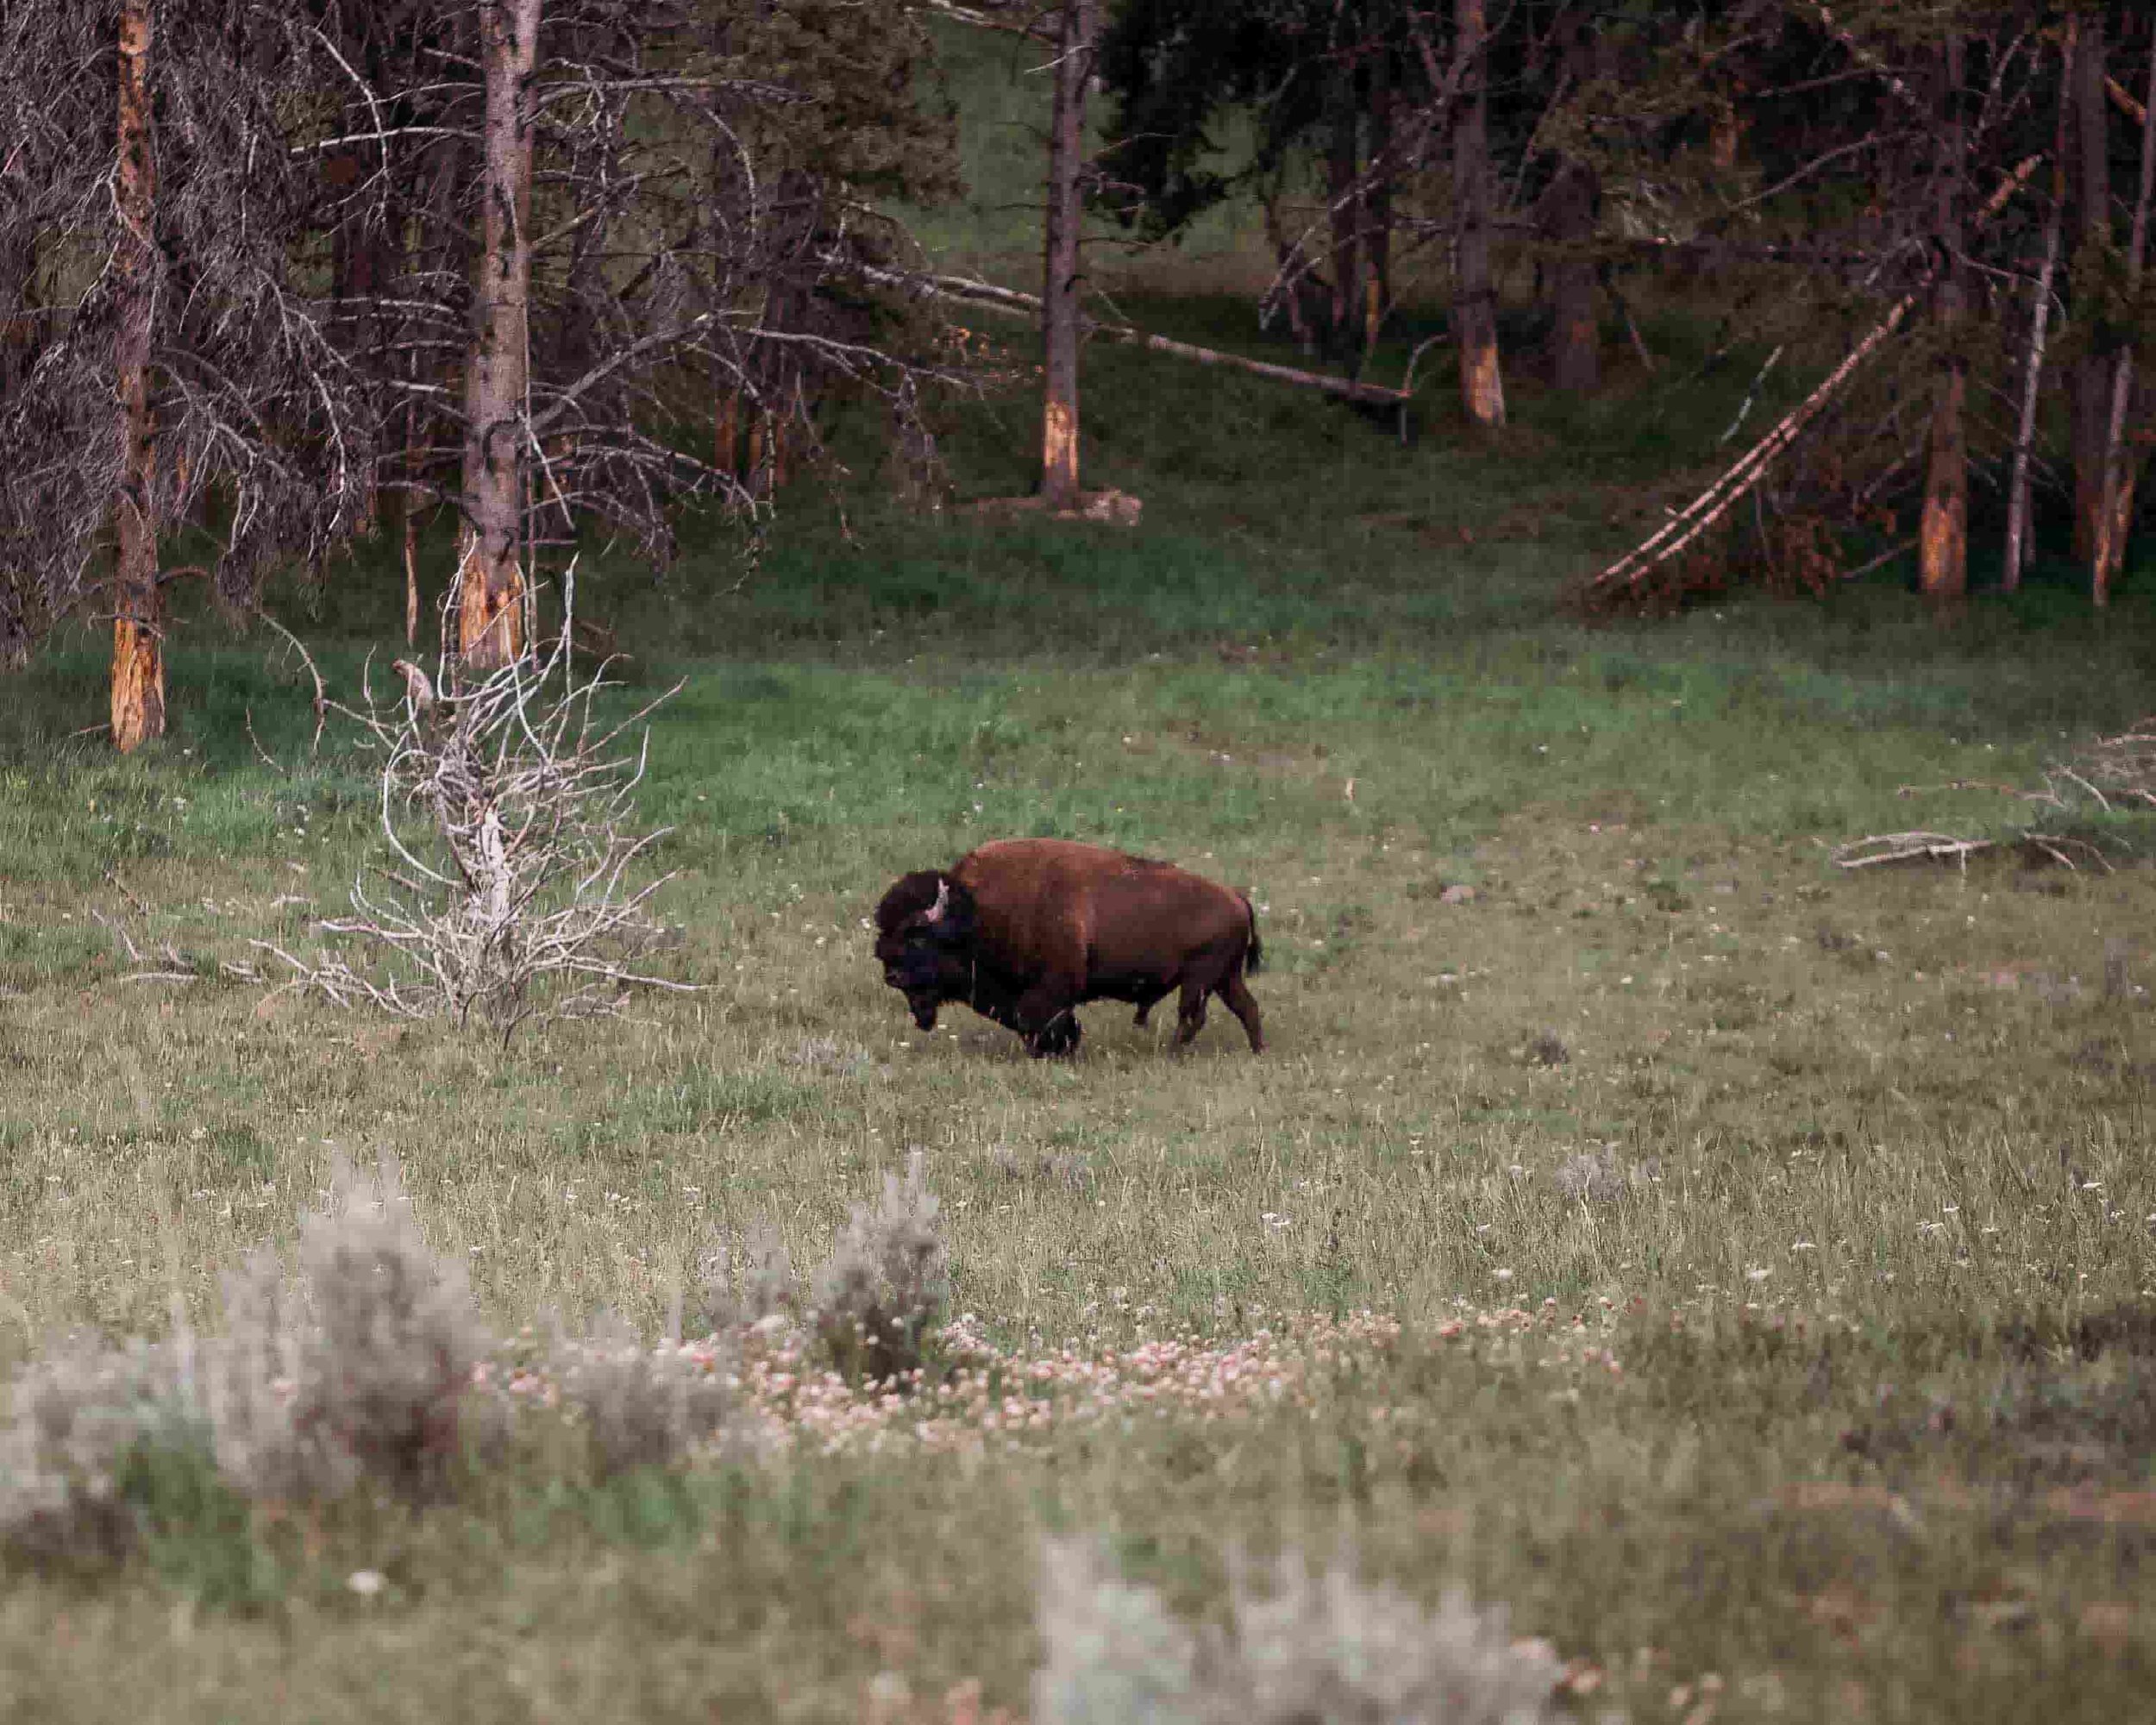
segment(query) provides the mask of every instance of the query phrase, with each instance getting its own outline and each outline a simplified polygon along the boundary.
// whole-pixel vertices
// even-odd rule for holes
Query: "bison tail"
[[[1243,970],[1245,975],[1257,974],[1262,969],[1263,948],[1256,922],[1255,911],[1247,894],[1241,894],[1245,906],[1249,926],[1249,938],[1244,955]]]

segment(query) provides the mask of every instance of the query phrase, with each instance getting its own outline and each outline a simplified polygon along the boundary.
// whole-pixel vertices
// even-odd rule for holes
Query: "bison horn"
[[[925,923],[934,924],[941,921],[946,910],[949,894],[949,881],[939,879],[938,894],[935,904],[925,914],[923,919]]]

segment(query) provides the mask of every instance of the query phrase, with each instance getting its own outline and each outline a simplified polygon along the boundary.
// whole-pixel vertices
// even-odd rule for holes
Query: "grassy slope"
[[[879,1670],[930,1697],[968,1676],[1023,1704],[1034,1527],[1112,1527],[1134,1568],[1191,1607],[1219,1602],[1226,1544],[1355,1538],[1364,1565],[1428,1596],[1456,1578],[1608,1672],[1634,1717],[1683,1716],[1714,1674],[1720,1717],[2125,1717],[2156,1674],[2144,1575],[2156,1536],[2147,997],[2103,992],[2108,941],[2137,982],[2156,978],[2148,875],[1834,874],[1821,844],[1866,831],[2012,822],[1998,785],[2141,707],[2156,633],[2134,591],[2100,624],[2045,585],[1940,631],[1890,586],[1847,591],[1827,606],[1737,603],[1661,625],[1580,629],[1554,608],[1558,586],[1655,508],[1662,463],[1703,457],[1731,403],[1712,385],[1566,409],[1519,391],[1521,425],[1481,447],[1440,424],[1409,449],[1311,401],[1119,353],[1088,361],[1091,474],[1147,499],[1139,531],[911,524],[856,509],[854,548],[804,499],[752,582],[715,550],[655,586],[622,568],[593,578],[645,684],[691,677],[655,729],[649,813],[669,824],[680,972],[712,988],[615,1025],[529,1035],[505,1055],[441,1029],[394,1030],[218,981],[135,983],[95,910],[206,970],[340,905],[369,821],[365,762],[307,758],[304,693],[263,644],[192,628],[173,657],[174,738],[126,764],[68,735],[98,710],[93,654],[48,657],[0,718],[1,1355],[53,1324],[157,1330],[173,1287],[206,1309],[218,1265],[290,1227],[336,1145],[398,1149],[423,1220],[507,1327],[547,1303],[622,1305],[649,1326],[706,1244],[768,1216],[805,1262],[909,1144],[929,1148],[962,1306],[1006,1340],[1250,1330],[1271,1313],[1374,1305],[1411,1324],[1397,1359],[1332,1383],[1319,1410],[1242,1427],[1073,1433],[1034,1459],[848,1458],[583,1495],[505,1479],[498,1500],[416,1517],[360,1511],[258,1534],[285,1566],[260,1610],[196,1609],[197,1553],[116,1582],[20,1575],[0,1602],[0,1706],[16,1717],[560,1717],[856,1716]],[[1018,831],[1078,832],[1163,852],[1255,889],[1273,964],[1257,984],[1275,1051],[1254,1062],[1221,1020],[1186,1060],[1098,1007],[1080,1062],[1040,1066],[963,1013],[919,1037],[867,961],[857,922],[892,874]],[[1552,1371],[1520,1349],[1432,1340],[1438,1320],[1545,1298],[1610,1320],[1620,1374]],[[971,489],[1020,488],[1031,407],[1006,399],[953,423],[956,465]],[[1596,1145],[1641,1176],[1606,1202],[1567,1200],[1554,1174]],[[345,676],[389,624],[355,603],[319,626]],[[1158,312],[1233,337],[1236,313],[1200,302]],[[392,1580],[373,1601],[341,1584],[362,1566]]]

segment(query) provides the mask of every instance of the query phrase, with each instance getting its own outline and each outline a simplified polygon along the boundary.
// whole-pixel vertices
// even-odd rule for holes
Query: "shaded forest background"
[[[956,5],[515,0],[357,6],[270,0],[27,0],[0,30],[0,662],[19,669],[57,629],[111,628],[110,736],[122,751],[164,731],[164,642],[176,581],[204,577],[229,617],[244,620],[279,575],[325,586],[403,579],[408,642],[430,626],[419,549],[430,530],[454,536],[444,643],[454,664],[484,672],[524,649],[532,580],[580,545],[625,542],[662,579],[686,523],[721,524],[749,555],[805,479],[823,499],[875,493],[934,515],[983,486],[947,448],[962,404],[1035,388],[1026,325],[1040,329],[1039,505],[1114,520],[1143,501],[1083,490],[1080,356],[1104,340],[1272,377],[1319,423],[1347,405],[1373,437],[1492,435],[1521,390],[1575,397],[1742,374],[1741,400],[1711,447],[1684,452],[1691,500],[1567,598],[1590,609],[1657,608],[1748,580],[1814,594],[1888,565],[1950,611],[1973,589],[2013,589],[2040,558],[2071,564],[2101,606],[2128,570],[2149,430],[2147,234],[2156,148],[2150,24],[2136,6],[1756,1],[1706,7],[1384,0]],[[1238,297],[1239,323],[1199,343],[1139,327],[1117,294]],[[983,245],[982,176],[1005,188],[1012,246]],[[950,101],[950,65],[977,91],[1009,87],[1011,118]]]

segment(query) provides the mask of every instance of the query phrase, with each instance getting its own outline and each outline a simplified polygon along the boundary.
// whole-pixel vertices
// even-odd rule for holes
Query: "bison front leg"
[[[1069,1055],[1075,1052],[1082,1032],[1072,1009],[1075,993],[1059,979],[1049,978],[1030,988],[1017,1002],[1014,1016],[1017,1028],[1025,1038],[1028,1051],[1036,1057]]]

